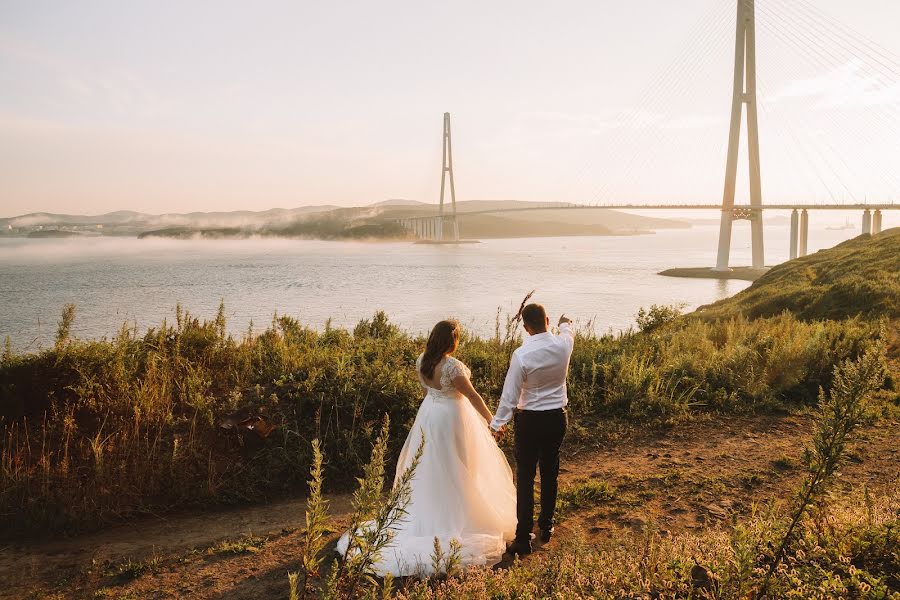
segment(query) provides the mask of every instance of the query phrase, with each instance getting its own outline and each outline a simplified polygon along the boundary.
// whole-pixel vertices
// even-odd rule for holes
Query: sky
[[[0,0],[0,217],[39,211],[88,214],[127,209],[152,213],[254,209],[324,204],[358,206],[393,198],[436,202],[439,193],[442,113],[451,112],[457,199],[511,199],[597,203],[630,202],[720,202],[731,97],[735,13],[733,0],[527,1],[238,2],[229,0],[185,2]],[[900,3],[892,0],[756,0],[763,199],[765,202],[900,201],[900,38],[896,34]],[[746,197],[746,148],[742,149],[738,201]]]

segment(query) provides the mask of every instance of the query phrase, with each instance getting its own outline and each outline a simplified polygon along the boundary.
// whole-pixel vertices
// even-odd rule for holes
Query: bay
[[[637,309],[655,304],[683,304],[687,310],[735,294],[750,284],[746,282],[661,277],[657,272],[669,268],[714,265],[718,226],[701,225],[685,230],[663,230],[647,235],[604,237],[570,237],[491,240],[457,246],[412,244],[263,239],[211,241],[119,238],[49,239],[0,238],[0,337],[9,336],[16,350],[34,350],[52,345],[59,313],[65,303],[75,303],[77,312],[73,335],[82,338],[112,337],[125,321],[143,330],[173,317],[177,303],[204,319],[214,317],[221,299],[225,302],[230,331],[241,335],[252,323],[255,331],[263,329],[276,313],[294,316],[310,327],[322,329],[330,318],[333,326],[349,327],[383,309],[392,321],[410,333],[425,333],[438,319],[455,317],[477,335],[493,335],[499,309],[502,318],[516,310],[524,294],[535,288],[534,300],[544,303],[554,320],[562,312],[594,331],[620,331],[632,326]],[[787,259],[788,227],[775,225],[766,227],[767,258],[770,264]],[[749,226],[739,221],[734,230],[732,264],[745,265],[750,263]],[[817,230],[810,230],[810,250],[831,246],[857,234],[858,230]]]

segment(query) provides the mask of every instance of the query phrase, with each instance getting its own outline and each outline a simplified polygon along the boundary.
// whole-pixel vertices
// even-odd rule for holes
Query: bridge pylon
[[[450,197],[452,209],[451,219],[453,231],[453,242],[459,242],[459,228],[458,223],[453,170],[451,129],[449,112],[445,112],[443,116],[443,151],[439,209],[436,237],[436,241],[444,241],[444,212],[446,180],[449,178]]]
[[[729,140],[721,218],[716,271],[728,271],[733,220],[748,219],[751,223],[752,245],[752,267],[757,268],[765,267],[764,258],[762,202],[758,130],[756,80],[755,0],[737,0],[737,15],[733,93]],[[747,109],[747,126],[749,157],[750,210],[734,210],[738,155],[743,107],[746,103]]]

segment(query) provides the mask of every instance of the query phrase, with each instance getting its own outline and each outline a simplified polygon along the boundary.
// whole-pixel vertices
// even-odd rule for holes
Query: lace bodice
[[[440,389],[434,388],[426,382],[420,370],[422,355],[420,355],[416,362],[416,372],[420,382],[429,392],[439,395],[456,397],[462,394],[453,385],[453,379],[459,376],[471,377],[471,372],[465,364],[452,356],[447,358],[441,367],[441,371],[439,381],[440,385]]]

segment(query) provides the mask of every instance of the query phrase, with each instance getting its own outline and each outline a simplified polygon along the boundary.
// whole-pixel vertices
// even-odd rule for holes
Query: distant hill
[[[321,235],[326,239],[352,238],[384,236],[392,240],[402,236],[389,221],[400,218],[436,215],[437,206],[413,200],[393,199],[364,206],[347,208],[326,205],[259,211],[171,213],[155,215],[128,211],[120,211],[95,216],[35,213],[0,220],[0,232],[6,235],[30,235],[40,231],[92,232],[107,235],[151,237],[206,238],[266,236],[315,237]],[[473,238],[524,237],[575,235],[612,235],[648,232],[655,229],[689,227],[685,222],[647,217],[605,209],[565,210],[566,202],[541,203],[511,200],[471,200],[457,202],[462,236]],[[526,211],[495,214],[467,214],[488,210],[538,207],[556,207],[556,210]],[[38,237],[55,237],[42,234]]]
[[[301,216],[329,211],[339,208],[332,205],[298,207],[293,209],[275,208],[262,211],[235,211],[150,214],[131,211],[119,211],[97,215],[77,215],[40,212],[7,218],[0,218],[0,228],[7,229],[9,225],[14,228],[55,227],[70,227],[74,226],[89,227],[118,228],[143,230],[162,227],[236,227],[292,220]]]
[[[706,318],[725,318],[741,314],[751,318],[771,316],[787,310],[804,320],[823,319],[839,319],[857,315],[873,318],[900,319],[900,228],[894,228],[873,236],[865,234],[828,249],[778,265],[756,281],[748,288],[732,297],[698,309],[696,315]]]
[[[464,236],[477,238],[514,237],[531,237],[538,231],[547,231],[541,235],[612,235],[624,233],[646,232],[657,229],[690,228],[690,224],[682,221],[649,217],[608,209],[566,209],[569,203],[554,202],[544,203],[510,200],[470,200],[457,203],[461,231]],[[385,215],[398,218],[434,214],[436,205],[406,206],[384,205]],[[491,210],[502,210],[538,207],[548,207],[548,210],[495,213],[466,216],[469,213]]]

